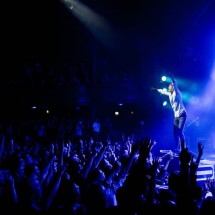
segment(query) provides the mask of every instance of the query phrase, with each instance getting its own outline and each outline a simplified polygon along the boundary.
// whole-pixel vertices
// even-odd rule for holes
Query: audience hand
[[[199,156],[202,156],[203,154],[204,145],[200,142],[198,142],[198,150]]]

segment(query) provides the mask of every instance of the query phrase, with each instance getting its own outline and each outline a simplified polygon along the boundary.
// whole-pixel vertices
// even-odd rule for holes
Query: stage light
[[[117,116],[119,115],[119,112],[117,111],[115,111],[114,115]]]
[[[162,82],[165,82],[167,78],[165,77],[167,76],[162,76],[161,78]]]
[[[81,1],[75,0],[62,0],[62,2],[72,14],[75,17],[88,29],[90,33],[94,36],[107,48],[111,51],[118,56],[117,51],[122,49],[118,46],[124,45],[120,42],[119,38],[121,38],[121,32],[120,32],[118,27],[116,27],[104,17],[91,8],[86,4]]]
[[[163,104],[163,106],[167,106],[167,101],[164,101]]]

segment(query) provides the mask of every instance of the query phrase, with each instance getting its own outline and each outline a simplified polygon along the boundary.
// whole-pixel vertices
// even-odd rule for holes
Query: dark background
[[[176,78],[188,81],[182,86],[182,90],[195,95],[201,94],[209,79],[214,64],[215,38],[215,0],[136,0],[132,1],[114,0],[88,0],[78,1],[87,6],[111,24],[112,30],[105,34],[96,35],[91,32],[91,26],[87,27],[76,17],[68,9],[62,1],[52,0],[22,0],[20,1],[4,1],[1,5],[1,92],[3,115],[11,111],[19,114],[20,110],[35,104],[44,108],[48,107],[54,110],[61,108],[63,113],[72,111],[76,115],[77,107],[82,109],[84,114],[94,113],[98,115],[104,113],[110,115],[119,108],[117,103],[121,102],[125,104],[122,108],[122,123],[125,127],[124,118],[128,119],[128,122],[142,123],[138,129],[141,131],[143,124],[151,133],[149,120],[164,137],[170,128],[166,125],[171,125],[172,114],[168,108],[164,109],[160,106],[160,97],[149,90],[150,86],[162,86],[160,82],[160,75],[172,72]],[[20,84],[13,85],[23,74],[25,64],[32,66],[36,64],[41,64],[45,71],[50,65],[55,68],[57,78],[69,64],[79,64],[82,63],[87,64],[91,72],[91,78],[90,83],[66,88],[53,85],[49,85],[42,89],[36,85]],[[103,83],[101,78],[105,68],[111,70],[111,74],[118,77],[117,81]],[[100,68],[101,62],[106,62],[108,67]],[[192,122],[197,116],[188,119],[188,123]],[[117,65],[116,71],[109,65]],[[211,122],[208,117],[207,123],[212,127]],[[83,14],[84,19],[88,20],[87,14]],[[128,79],[122,79],[125,72]],[[214,116],[214,112],[210,112],[210,118]],[[131,111],[135,112],[134,116],[130,116]],[[195,132],[189,131],[190,137]],[[190,101],[184,102],[187,107]],[[159,123],[156,127],[154,122]]]

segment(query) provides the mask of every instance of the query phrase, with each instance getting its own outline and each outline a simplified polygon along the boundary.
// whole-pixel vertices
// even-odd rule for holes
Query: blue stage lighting
[[[165,77],[167,76],[162,76],[161,79],[164,83],[165,82],[167,78]]]

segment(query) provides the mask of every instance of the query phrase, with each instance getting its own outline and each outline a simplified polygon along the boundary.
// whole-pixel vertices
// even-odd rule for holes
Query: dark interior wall
[[[155,97],[148,93],[148,87],[153,83],[157,83],[160,74],[163,69],[174,71],[176,76],[188,78],[201,82],[209,76],[210,68],[212,64],[213,50],[212,36],[214,32],[213,24],[214,16],[214,1],[196,1],[195,5],[190,1],[145,1],[138,0],[131,2],[118,0],[114,1],[96,0],[88,0],[82,1],[103,16],[121,31],[120,41],[123,45],[123,49],[116,52],[120,55],[116,59],[114,53],[107,49],[68,11],[60,1],[43,0],[33,1],[21,0],[23,1],[3,1],[2,6],[2,37],[2,72],[1,86],[3,97],[10,107],[10,101],[14,101],[18,104],[30,104],[34,101],[38,102],[74,104],[79,102],[81,97],[89,105],[124,101],[138,104],[142,107],[150,107]],[[55,65],[57,78],[65,64],[81,62],[89,62],[93,77],[93,82],[90,88],[86,87],[80,88],[73,86],[66,89],[50,87],[44,90],[38,89],[36,87],[20,85],[14,88],[10,86],[13,79],[17,79],[22,75],[25,62],[32,64],[39,62],[46,65]],[[99,79],[103,74],[100,64],[103,59],[107,59],[112,75],[123,76],[124,70],[128,76],[128,81],[109,82],[105,84]],[[118,70],[113,70],[114,63],[118,65]],[[157,105],[153,103],[152,107]]]

